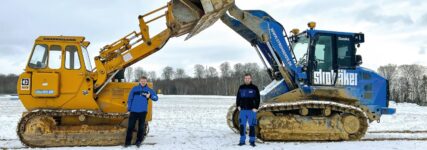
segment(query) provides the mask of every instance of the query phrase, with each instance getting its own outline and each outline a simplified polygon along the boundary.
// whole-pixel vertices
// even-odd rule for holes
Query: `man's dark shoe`
[[[127,144],[126,144],[122,147],[127,148],[131,146]]]
[[[137,148],[140,148],[142,144],[143,143],[140,142],[136,143]]]
[[[256,146],[255,142],[251,142],[250,144],[253,148],[254,147]]]
[[[246,144],[245,143],[239,143],[238,146],[242,146]]]

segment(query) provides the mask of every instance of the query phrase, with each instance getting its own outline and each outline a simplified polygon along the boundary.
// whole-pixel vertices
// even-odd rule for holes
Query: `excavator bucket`
[[[218,21],[220,17],[224,15],[234,2],[234,0],[172,0],[171,5],[172,3],[172,12],[173,22],[169,25],[172,29],[174,37],[180,36],[188,33],[186,40],[194,36],[212,25],[217,21]]]

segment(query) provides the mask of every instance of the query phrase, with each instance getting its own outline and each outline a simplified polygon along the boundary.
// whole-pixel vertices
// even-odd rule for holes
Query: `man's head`
[[[252,75],[248,73],[244,75],[244,82],[247,86],[248,85],[252,83]]]
[[[141,77],[140,77],[139,81],[142,86],[148,85],[147,84],[147,77],[143,76]]]

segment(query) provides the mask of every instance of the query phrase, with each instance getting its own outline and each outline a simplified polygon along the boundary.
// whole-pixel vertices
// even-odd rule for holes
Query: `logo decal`
[[[350,41],[350,38],[344,37],[338,37],[338,40],[341,41]]]
[[[30,90],[30,79],[26,78],[23,78],[21,81],[21,90]]]
[[[340,70],[338,71],[338,75],[333,71],[332,70],[329,72],[324,72],[320,69],[319,71],[315,71],[313,74],[313,83],[316,85],[333,85],[335,81],[336,76],[337,78],[336,86],[337,85],[342,85],[357,86],[358,83],[357,82],[358,80],[357,73],[347,73],[346,70]]]
[[[279,40],[278,36],[273,28],[269,30],[271,31],[273,36],[274,36],[275,40],[284,56],[286,60],[286,62],[288,65],[293,67],[292,61],[287,54],[281,42],[280,43],[280,38]]]

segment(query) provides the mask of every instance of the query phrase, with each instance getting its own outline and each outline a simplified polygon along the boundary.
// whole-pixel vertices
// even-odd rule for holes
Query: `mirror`
[[[360,55],[356,55],[356,65],[359,66],[363,63],[362,58],[362,56]]]

